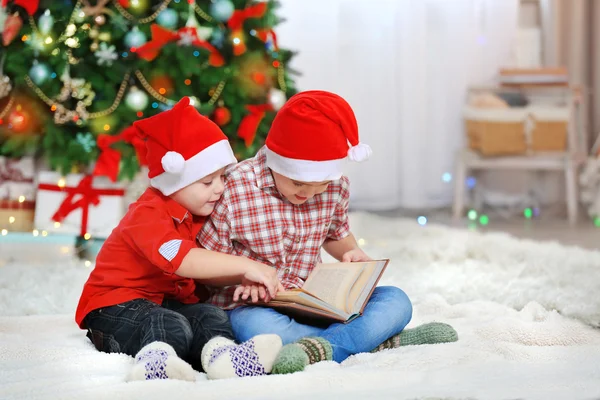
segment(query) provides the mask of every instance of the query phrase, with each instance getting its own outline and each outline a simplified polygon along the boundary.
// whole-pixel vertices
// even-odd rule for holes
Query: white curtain
[[[352,184],[352,208],[378,210],[397,208],[427,208],[448,205],[452,196],[452,184],[441,179],[445,173],[453,171],[455,152],[463,143],[461,112],[467,85],[492,79],[498,68],[509,64],[518,22],[519,0],[281,0],[281,15],[288,20],[277,28],[280,45],[300,52],[290,66],[303,74],[297,81],[299,90],[321,89],[334,91],[347,99],[356,111],[362,141],[371,145],[375,154],[367,163],[349,164],[348,171]]]

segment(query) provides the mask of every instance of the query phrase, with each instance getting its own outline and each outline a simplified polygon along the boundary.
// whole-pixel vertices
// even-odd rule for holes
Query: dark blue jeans
[[[195,370],[202,371],[201,362],[201,350],[208,341],[217,335],[234,340],[231,324],[226,313],[213,305],[201,303],[193,304],[185,304],[172,300],[165,300],[161,306],[144,299],[136,299],[117,305],[98,309],[89,313],[84,320],[85,326],[88,330],[87,336],[99,351],[110,353],[123,353],[133,356],[146,345],[155,341],[165,342],[173,347],[179,357],[190,363]]]

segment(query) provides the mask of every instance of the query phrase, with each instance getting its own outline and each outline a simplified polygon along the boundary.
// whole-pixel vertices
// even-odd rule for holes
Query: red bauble
[[[231,118],[231,113],[229,109],[225,107],[218,107],[214,110],[212,118],[215,123],[220,126],[222,126],[226,125],[230,122]]]
[[[18,34],[23,24],[23,22],[17,13],[14,14],[7,17],[5,22],[4,27],[2,34],[3,45],[8,46],[14,39]]]

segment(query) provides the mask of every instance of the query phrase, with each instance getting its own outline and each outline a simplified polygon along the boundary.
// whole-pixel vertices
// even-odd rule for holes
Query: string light
[[[526,208],[524,211],[524,217],[527,219],[531,219],[533,215],[533,212],[531,208]]]
[[[25,196],[21,195],[18,199],[19,203],[23,203],[26,199]]]
[[[476,185],[477,181],[476,178],[471,176],[466,179],[466,184],[469,189],[473,189]]]
[[[87,240],[89,240],[91,238],[91,234],[89,233],[85,233],[84,235],[84,239]]]
[[[417,219],[418,224],[422,226],[425,226],[427,223],[427,218],[424,216],[419,216]]]
[[[90,267],[92,265],[91,261],[87,260],[86,259],[85,263],[84,263],[86,267]]]
[[[45,237],[48,235],[48,232],[44,230],[42,232],[42,236]]]
[[[594,220],[594,224],[596,227],[600,227],[600,217],[595,217]]]
[[[15,222],[15,218],[14,216],[10,216],[9,219],[9,223],[12,224]]]
[[[365,245],[366,243],[365,239],[361,238],[359,238],[357,242],[361,247]]]
[[[60,228],[61,225],[60,222],[54,222],[54,226],[56,229]]]
[[[451,182],[452,178],[452,174],[448,172],[445,172],[442,176],[442,181],[446,183],[447,183]]]
[[[106,124],[103,126],[103,128],[105,131],[109,131],[110,129],[110,125]]]
[[[138,118],[141,118],[143,116],[143,112],[142,111],[138,111],[136,114]]]
[[[469,210],[469,212],[467,214],[469,220],[473,221],[477,219],[478,214],[476,210]]]
[[[57,186],[61,188],[64,188],[66,186],[66,182],[64,178],[60,178],[57,183]]]
[[[32,232],[32,234],[35,238],[36,237],[39,235],[39,231],[36,229],[35,228]]]
[[[1,233],[2,233],[3,236],[6,236],[8,234],[8,230],[6,229],[2,229]]]
[[[185,79],[184,81],[185,85],[189,86],[190,84],[191,86],[191,80],[189,79]]]
[[[488,225],[489,221],[489,217],[486,215],[481,215],[479,219],[480,224],[486,226],[484,225]]]
[[[274,66],[272,67],[278,68],[280,66],[280,62],[276,60],[274,61],[273,61],[272,65]]]

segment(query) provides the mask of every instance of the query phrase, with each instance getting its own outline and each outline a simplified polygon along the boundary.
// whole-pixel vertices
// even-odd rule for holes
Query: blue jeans
[[[124,353],[135,357],[138,351],[145,346],[155,341],[160,341],[171,345],[179,357],[191,364],[194,369],[202,372],[201,359],[201,350],[208,341],[217,335],[233,339],[230,323],[225,312],[213,305],[201,303],[191,304],[183,304],[175,300],[165,299],[161,306],[145,299],[136,299],[127,302],[94,310],[87,315],[84,321],[88,331],[87,336],[99,351],[110,353]]]
[[[365,308],[363,315],[346,324],[335,323],[325,328],[298,323],[293,319],[270,308],[245,306],[229,311],[229,315],[235,337],[239,341],[245,341],[258,334],[273,333],[280,336],[284,344],[292,343],[303,337],[310,336],[319,336],[329,341],[333,349],[333,361],[342,362],[351,355],[372,350],[387,339],[401,332],[410,321],[412,316],[412,305],[410,299],[400,288],[386,286],[375,288],[371,298]]]

